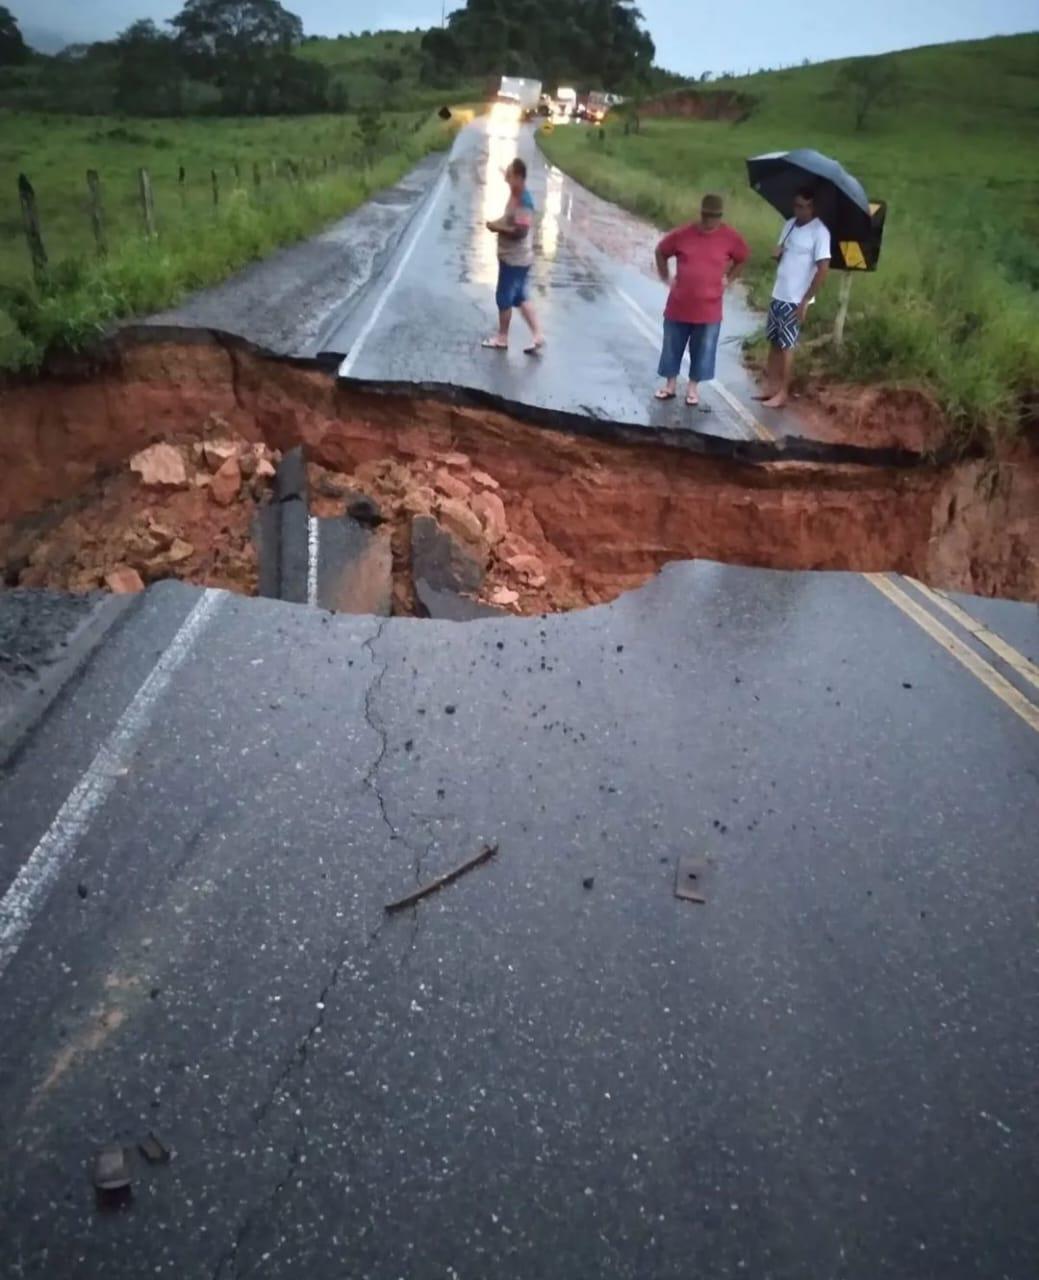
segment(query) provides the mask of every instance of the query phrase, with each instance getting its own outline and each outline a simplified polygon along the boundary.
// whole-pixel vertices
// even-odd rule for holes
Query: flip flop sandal
[[[481,342],[481,346],[486,349],[507,351],[507,344],[488,337]]]
[[[545,342],[533,344],[523,349],[524,353],[528,355],[537,357],[541,356],[544,350]]]
[[[685,402],[686,407],[695,408],[701,407],[701,402],[699,398],[693,399],[686,397]]]
[[[676,392],[670,392],[658,391],[654,393],[654,399],[661,402],[676,399]]]

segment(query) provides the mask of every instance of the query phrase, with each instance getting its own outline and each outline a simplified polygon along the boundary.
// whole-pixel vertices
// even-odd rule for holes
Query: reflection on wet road
[[[488,391],[516,401],[635,424],[684,427],[736,439],[773,438],[749,399],[750,384],[739,360],[739,340],[759,323],[736,295],[730,297],[719,360],[719,383],[707,388],[702,411],[689,410],[680,402],[663,405],[653,399],[665,288],[650,273],[655,232],[586,191],[542,158],[530,127],[495,113],[461,131],[442,178],[371,298],[327,342],[326,349],[344,354],[343,375],[374,379],[445,383]],[[495,327],[496,240],[484,225],[502,214],[508,196],[503,171],[517,154],[525,158],[538,215],[533,294],[550,345],[538,361],[523,355],[523,322],[514,320],[513,347],[508,353],[482,351],[479,340]]]

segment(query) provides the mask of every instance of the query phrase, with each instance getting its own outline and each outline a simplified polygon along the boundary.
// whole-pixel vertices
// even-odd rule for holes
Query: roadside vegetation
[[[328,115],[289,119],[135,120],[0,113],[0,191],[5,192],[0,224],[0,369],[34,369],[51,347],[79,347],[97,337],[113,320],[166,308],[194,289],[211,284],[279,247],[308,236],[394,182],[431,150],[448,146],[453,128],[431,114],[383,114],[362,128],[354,118]],[[17,176],[24,171],[32,178],[48,266],[34,279],[18,203]],[[90,213],[86,173],[90,167],[100,175],[106,255],[98,254]],[[138,173],[146,167],[152,184],[155,234],[146,234]]]
[[[299,18],[277,0],[187,0],[169,24],[135,21],[116,40],[69,48],[49,58],[28,49],[9,10],[0,4],[0,369],[36,369],[52,347],[81,347],[116,319],[169,307],[190,290],[215,282],[278,247],[307,236],[393,182],[432,149],[447,146],[453,129],[431,110],[445,95],[438,89],[415,94],[423,63],[419,38],[400,33],[341,41],[307,41]],[[35,238],[26,235],[26,220],[36,227]]]
[[[845,347],[815,344],[800,372],[848,381],[916,386],[932,394],[962,434],[1012,435],[1039,414],[1039,172],[1035,160],[1035,136],[1039,118],[1039,34],[912,50],[884,58],[878,72],[862,73],[865,60],[809,66],[739,78],[724,76],[697,85],[707,115],[717,94],[750,95],[753,104],[732,122],[660,116],[668,101],[641,101],[610,117],[603,130],[558,129],[541,144],[555,162],[598,193],[666,227],[694,219],[702,191],[716,190],[726,194],[728,220],[747,236],[755,253],[747,276],[755,303],[766,305],[772,280],[771,254],[781,219],[747,187],[744,160],[756,154],[808,145],[838,158],[889,211],[879,271],[854,278]],[[808,339],[821,337],[833,327],[838,286],[832,277],[809,322]]]

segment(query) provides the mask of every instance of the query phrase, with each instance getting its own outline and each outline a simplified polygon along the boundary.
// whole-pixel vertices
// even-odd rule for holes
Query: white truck
[[[575,89],[571,87],[561,86],[557,89],[556,98],[556,110],[558,115],[563,118],[570,118],[576,113],[577,103],[577,94]]]
[[[541,82],[530,78],[502,76],[498,93],[498,101],[518,106],[522,112],[537,111],[542,87]]]

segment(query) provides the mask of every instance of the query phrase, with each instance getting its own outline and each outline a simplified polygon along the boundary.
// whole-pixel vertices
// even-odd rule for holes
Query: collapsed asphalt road
[[[5,1150],[0,1196],[6,1274],[32,1276],[333,1277],[802,1275],[1028,1277],[1039,1247],[1029,1169],[1035,1148],[1034,855],[1037,731],[861,576],[776,573],[703,564],[678,566],[608,607],[551,618],[457,624],[351,618],[168,586],[150,592],[23,751],[3,785],[0,1110]],[[95,1148],[114,1141],[132,1149],[151,1130],[176,1154],[166,1167],[133,1156],[133,1204],[99,1217],[88,1175]],[[494,841],[499,857],[397,918],[383,905]],[[675,859],[690,852],[709,858],[702,908],[674,898]]]
[[[608,606],[550,617],[453,623],[356,617],[162,584],[134,600],[9,762],[0,783],[0,1221],[4,1275],[52,1277],[410,1277],[688,1277],[1033,1277],[1039,1255],[1033,1188],[1037,1046],[1034,855],[1039,775],[1039,642],[1034,605],[938,596],[896,576],[768,571],[701,561],[676,565]],[[376,317],[356,363],[410,349],[389,340],[410,271],[406,238],[365,314]],[[94,1154],[111,1143],[129,1151],[130,1198],[115,1206],[94,1197]],[[501,852],[437,895],[389,918],[383,907],[496,841]],[[702,858],[703,906],[674,897],[677,860]],[[440,381],[442,345],[427,343],[418,381]],[[593,401],[596,366],[573,363],[571,383]],[[152,1164],[137,1147],[153,1132],[173,1155]],[[547,360],[520,389],[543,387]],[[253,387],[270,417],[270,388]]]

